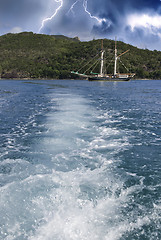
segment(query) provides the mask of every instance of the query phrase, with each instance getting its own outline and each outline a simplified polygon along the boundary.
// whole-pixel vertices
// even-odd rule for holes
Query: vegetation
[[[7,34],[0,37],[0,73],[2,78],[18,78],[59,79],[74,78],[78,77],[70,73],[72,70],[76,71],[82,67],[87,62],[99,52],[101,44],[101,40],[95,40],[87,42],[80,42],[78,38],[68,38],[64,36],[53,36],[38,34],[34,34],[31,32],[23,32],[25,33],[13,34]],[[156,50],[152,51],[145,49],[145,50],[120,42],[117,42],[118,54],[130,49],[129,52],[121,57],[122,63],[132,72],[136,73],[136,78],[161,79],[161,52]],[[107,53],[107,65],[109,65],[106,72],[112,73],[113,69],[113,65],[109,64],[114,57],[114,41],[105,39],[104,42],[104,47]],[[118,71],[123,72],[127,71],[120,62]],[[98,66],[94,71],[99,71]]]

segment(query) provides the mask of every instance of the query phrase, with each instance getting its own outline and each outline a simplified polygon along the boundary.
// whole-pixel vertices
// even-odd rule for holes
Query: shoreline
[[[55,79],[45,78],[0,78],[0,80],[33,80],[40,81],[44,80],[42,81],[49,80],[61,80],[59,81],[64,80],[73,80],[71,81],[76,80],[77,81],[78,80],[87,81],[89,80],[81,79],[70,79],[68,78],[64,79],[66,78],[62,79],[57,79],[53,78]],[[150,81],[148,80],[152,81],[161,80],[161,79],[132,79],[129,81],[135,81],[133,80],[140,81]]]

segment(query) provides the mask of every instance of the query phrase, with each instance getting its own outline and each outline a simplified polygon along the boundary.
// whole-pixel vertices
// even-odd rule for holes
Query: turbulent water
[[[161,235],[161,105],[161,81],[101,82],[75,81],[18,81],[0,80],[0,239],[5,240],[149,240],[161,240]]]

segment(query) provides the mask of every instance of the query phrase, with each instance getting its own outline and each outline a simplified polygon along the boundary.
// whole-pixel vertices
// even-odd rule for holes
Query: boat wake
[[[122,154],[131,148],[131,140],[134,131],[127,131],[118,127],[120,123],[124,120],[119,112],[113,110],[109,111],[102,109],[101,105],[96,108],[92,105],[92,100],[84,98],[80,95],[59,92],[49,95],[50,101],[50,109],[43,120],[38,122],[39,117],[32,118],[32,127],[36,126],[36,130],[32,136],[32,142],[29,149],[26,147],[24,158],[15,159],[7,158],[3,160],[0,164],[1,173],[0,178],[4,183],[0,190],[2,196],[0,201],[1,213],[1,218],[0,222],[2,239],[11,240],[17,239],[42,240],[48,240],[52,239],[63,240],[101,240],[138,239],[137,236],[142,236],[148,239],[148,232],[149,227],[160,227],[159,216],[161,210],[160,203],[153,205],[149,209],[138,200],[143,191],[152,191],[155,189],[145,189],[144,181],[144,177],[126,170],[122,166]],[[23,130],[27,137],[31,140],[27,125]],[[149,239],[159,239],[153,235],[153,230]],[[113,115],[117,116],[117,120]]]

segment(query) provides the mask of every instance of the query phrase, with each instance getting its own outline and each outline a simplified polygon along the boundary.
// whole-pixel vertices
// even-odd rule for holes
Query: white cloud
[[[22,32],[22,28],[20,27],[15,27],[11,29],[10,32],[13,33],[18,33]]]
[[[146,14],[133,14],[128,16],[127,21],[128,25],[130,26],[132,31],[134,31],[135,28],[145,28],[151,31],[151,33],[155,33],[155,30],[153,29],[161,29],[161,16],[157,14],[154,16],[153,16]]]

